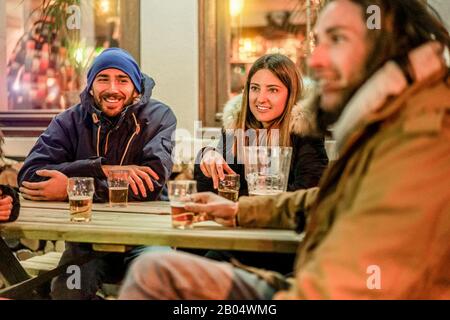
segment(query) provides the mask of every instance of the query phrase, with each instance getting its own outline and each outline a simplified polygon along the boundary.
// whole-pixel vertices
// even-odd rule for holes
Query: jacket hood
[[[315,112],[313,108],[316,95],[315,96],[316,89],[312,83],[308,83],[304,91],[303,98],[301,99],[293,106],[290,117],[290,133],[301,136],[319,136],[319,134],[315,124]],[[241,93],[228,101],[224,107],[222,119],[222,124],[224,129],[235,129],[237,126],[237,120],[241,111],[242,95]]]
[[[143,89],[143,93],[139,95],[131,105],[125,108],[122,112],[123,115],[127,110],[131,109],[136,110],[141,108],[149,102],[152,95],[152,91],[155,85],[155,83],[153,79],[144,73],[143,76],[144,76],[142,85]],[[96,107],[92,95],[88,91],[87,86],[80,95],[80,99],[82,107],[90,114],[95,113],[99,116],[101,115],[101,110]]]

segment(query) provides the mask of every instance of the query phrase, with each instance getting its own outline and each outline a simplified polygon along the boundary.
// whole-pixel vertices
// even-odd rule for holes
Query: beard
[[[317,127],[320,133],[326,136],[330,136],[329,127],[336,122],[339,118],[343,110],[343,107],[341,110],[332,112],[326,111],[325,112],[322,108],[318,107],[318,110],[316,116]]]
[[[318,104],[317,109],[316,119],[317,123],[317,127],[321,133],[328,133],[328,128],[335,123],[339,119],[347,104],[353,95],[357,88],[353,88],[351,89],[347,89],[343,90],[342,95],[340,101],[337,105],[332,108],[326,108],[322,107],[320,95],[317,101]]]
[[[99,96],[95,96],[94,94],[94,99],[96,106],[100,108],[101,109],[102,104],[105,99],[112,98],[122,99],[124,102],[124,107],[127,106],[132,103],[132,102],[134,98],[131,96],[128,100],[124,100],[125,98],[126,97],[120,94],[110,94],[104,93],[106,94],[102,94]]]
[[[363,84],[367,79],[363,79],[352,85],[346,88],[341,91],[341,96],[339,102],[332,108],[324,108],[321,104],[321,97],[320,94],[316,101],[317,104],[316,109],[316,124],[318,129],[320,133],[327,135],[329,134],[329,127],[338,121],[340,117],[345,109],[347,105],[356,92],[360,89]]]

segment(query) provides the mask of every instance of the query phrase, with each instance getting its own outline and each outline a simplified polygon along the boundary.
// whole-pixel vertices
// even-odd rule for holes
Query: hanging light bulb
[[[84,58],[84,53],[82,48],[76,48],[74,53],[74,57],[77,63],[80,64],[83,62]]]
[[[242,13],[243,5],[243,0],[230,0],[230,14],[232,17],[236,17],[240,15]]]
[[[109,0],[101,0],[100,3],[100,10],[102,14],[106,14],[109,13],[110,9],[110,4]]]

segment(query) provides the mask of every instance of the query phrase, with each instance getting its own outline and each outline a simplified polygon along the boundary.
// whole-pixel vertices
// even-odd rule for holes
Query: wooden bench
[[[62,254],[61,252],[48,252],[47,254],[35,256],[26,260],[20,261],[20,263],[27,272],[32,276],[36,276],[43,272],[49,271],[56,268],[61,258]]]
[[[37,276],[42,273],[49,271],[57,267],[62,255],[62,252],[50,252],[43,255],[35,256],[30,258],[26,260],[20,261],[20,263],[30,276]],[[113,299],[118,296],[119,288],[119,284],[113,284],[103,283],[101,289],[101,291],[97,293],[105,299]]]

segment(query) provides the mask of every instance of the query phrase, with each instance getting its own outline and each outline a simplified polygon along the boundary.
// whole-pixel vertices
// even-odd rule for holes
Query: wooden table
[[[88,223],[80,223],[70,222],[68,204],[63,202],[35,202],[22,199],[19,219],[12,223],[0,224],[0,235],[7,238],[18,238],[52,240],[61,240],[75,242],[92,243],[94,250],[101,252],[125,252],[130,246],[143,245],[155,245],[188,248],[258,251],[263,252],[295,252],[302,237],[294,232],[286,230],[227,228],[211,221],[203,222],[195,225],[193,229],[185,230],[174,229],[171,225],[169,202],[147,202],[131,203],[125,208],[110,208],[108,204],[93,204],[92,221]],[[17,283],[25,281],[25,270],[20,270],[20,264],[16,263],[9,257],[10,265],[12,269],[9,273],[8,283]],[[0,261],[8,261],[6,249],[0,251]]]
[[[211,221],[203,222],[195,225],[193,229],[187,230],[172,229],[170,217],[170,208],[168,202],[141,202],[131,203],[125,208],[110,208],[108,204],[93,204],[92,221],[88,223],[75,223],[69,221],[69,214],[68,203],[60,202],[38,202],[23,200],[19,219],[13,223],[0,225],[0,234],[5,237],[17,237],[30,239],[61,240],[76,242],[85,242],[94,244],[99,251],[111,251],[124,252],[125,246],[142,245],[159,245],[190,248],[240,250],[267,252],[295,252],[302,237],[293,231],[285,230],[233,228],[227,228]],[[110,250],[107,245],[111,245]]]

